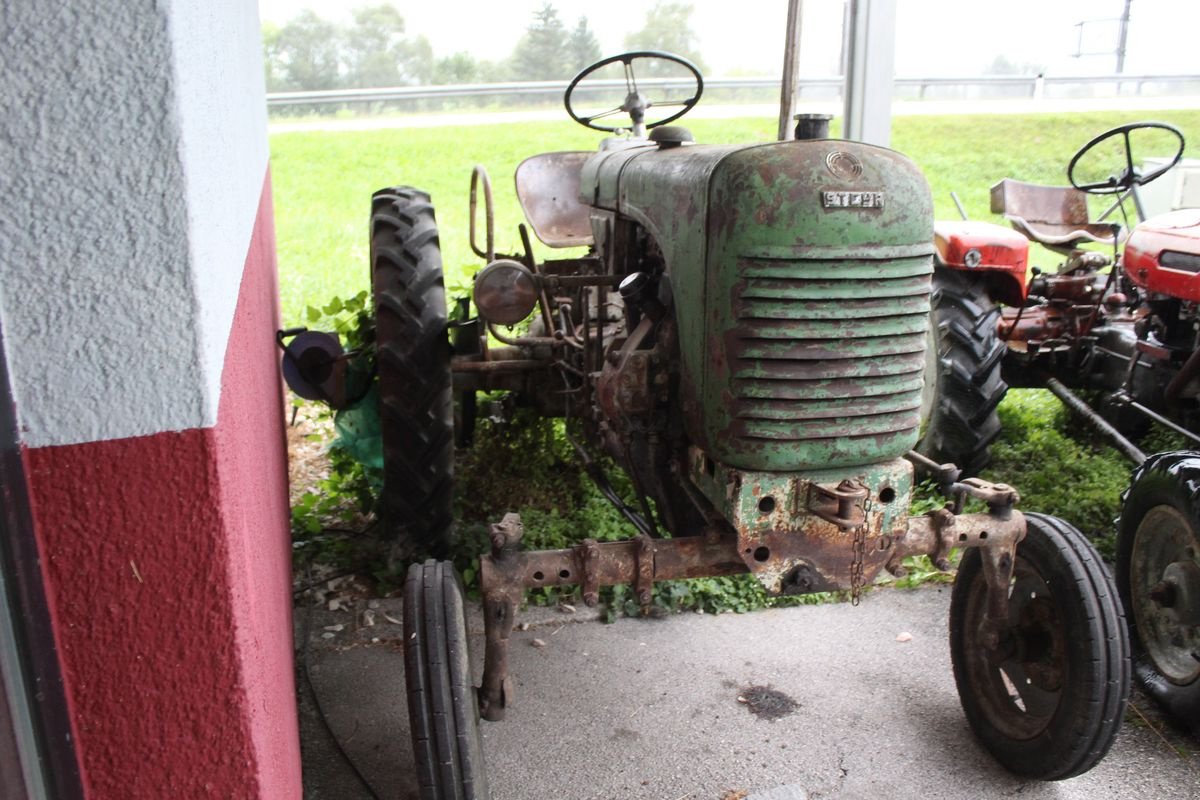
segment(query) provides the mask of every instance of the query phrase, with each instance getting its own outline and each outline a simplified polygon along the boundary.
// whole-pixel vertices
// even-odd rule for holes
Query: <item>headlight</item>
[[[481,317],[492,324],[513,325],[522,321],[531,313],[537,302],[537,281],[528,268],[515,260],[501,259],[487,265],[474,279],[473,299]]]

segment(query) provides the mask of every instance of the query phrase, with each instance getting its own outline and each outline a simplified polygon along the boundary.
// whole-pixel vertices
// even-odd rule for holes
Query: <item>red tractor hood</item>
[[[1128,239],[1124,256],[1124,267],[1131,280],[1148,291],[1190,301],[1200,302],[1200,209],[1184,209],[1152,218],[1138,225]]]

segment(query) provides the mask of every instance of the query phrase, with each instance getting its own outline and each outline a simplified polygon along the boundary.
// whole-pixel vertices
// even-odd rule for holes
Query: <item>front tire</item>
[[[1176,451],[1153,455],[1133,473],[1118,523],[1116,573],[1118,590],[1129,621],[1134,674],[1143,689],[1176,719],[1200,733],[1200,452]]]
[[[967,720],[981,743],[1001,764],[1014,773],[1041,780],[1062,780],[1088,771],[1107,753],[1119,729],[1129,692],[1128,641],[1116,591],[1097,553],[1077,529],[1054,517],[1026,513],[1027,535],[1017,548],[1008,606],[1009,626],[997,651],[986,649],[980,628],[988,598],[981,553],[973,548],[964,554],[953,589],[950,612],[950,649],[956,683]]]
[[[385,530],[402,548],[423,549],[437,556],[445,556],[451,539],[454,462],[454,418],[447,309],[437,226],[429,195],[407,186],[377,191],[372,200],[370,259],[375,310],[381,429],[384,457],[384,487],[381,502]]]
[[[405,670],[411,732],[421,800],[486,800],[489,796],[480,735],[477,693],[472,684],[462,585],[451,563],[431,560],[410,566],[405,585],[403,610]]]
[[[939,266],[935,271],[931,299],[931,324],[922,408],[923,430],[915,450],[939,463],[953,463],[963,470],[963,476],[975,475],[990,462],[990,446],[1002,429],[996,409],[1008,389],[1000,374],[1005,347],[995,332],[1001,308],[989,298],[982,281],[977,277]]]

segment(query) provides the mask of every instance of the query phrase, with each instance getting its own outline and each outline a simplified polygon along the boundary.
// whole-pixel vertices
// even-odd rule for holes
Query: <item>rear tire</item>
[[[1008,389],[1000,374],[1005,348],[995,332],[1001,309],[989,297],[982,282],[976,277],[946,268],[937,268],[933,277],[931,328],[922,409],[923,431],[915,450],[939,463],[954,462],[967,477],[976,474],[990,462],[989,446],[1002,430],[996,409]]]
[[[1078,530],[1058,518],[1027,512],[1027,535],[1017,548],[1009,606],[1009,627],[1000,650],[993,655],[986,647],[979,632],[988,594],[980,551],[972,547],[964,554],[953,589],[950,610],[950,648],[956,684],[967,720],[981,743],[1001,764],[1014,773],[1041,780],[1061,780],[1087,772],[1107,753],[1119,729],[1128,697],[1130,683],[1127,633],[1114,586],[1097,553]]]
[[[485,800],[489,797],[480,731],[477,692],[472,684],[462,585],[451,563],[431,560],[410,566],[406,580],[403,609],[405,670],[410,722],[418,784],[422,800]]]
[[[1116,565],[1117,587],[1129,621],[1134,675],[1145,692],[1177,720],[1200,734],[1200,588],[1200,454],[1189,450],[1154,454],[1134,472],[1118,522]],[[1155,599],[1151,593],[1165,589],[1173,596]]]
[[[402,547],[411,546],[444,557],[451,539],[454,462],[454,419],[446,302],[437,226],[428,194],[407,186],[376,191],[372,203],[370,258],[375,309],[381,428],[384,456],[384,488],[380,506],[386,532]]]

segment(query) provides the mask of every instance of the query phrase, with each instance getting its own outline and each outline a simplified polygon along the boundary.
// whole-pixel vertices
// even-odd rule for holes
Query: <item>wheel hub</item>
[[[1193,626],[1200,625],[1200,565],[1191,561],[1178,561],[1169,565],[1164,571],[1162,585],[1164,589],[1164,601],[1156,603],[1174,614],[1179,624],[1183,626]]]
[[[1187,516],[1173,506],[1161,505],[1150,509],[1137,529],[1130,564],[1131,599],[1139,636],[1156,669],[1173,684],[1186,685],[1200,677],[1200,606],[1200,565]]]

